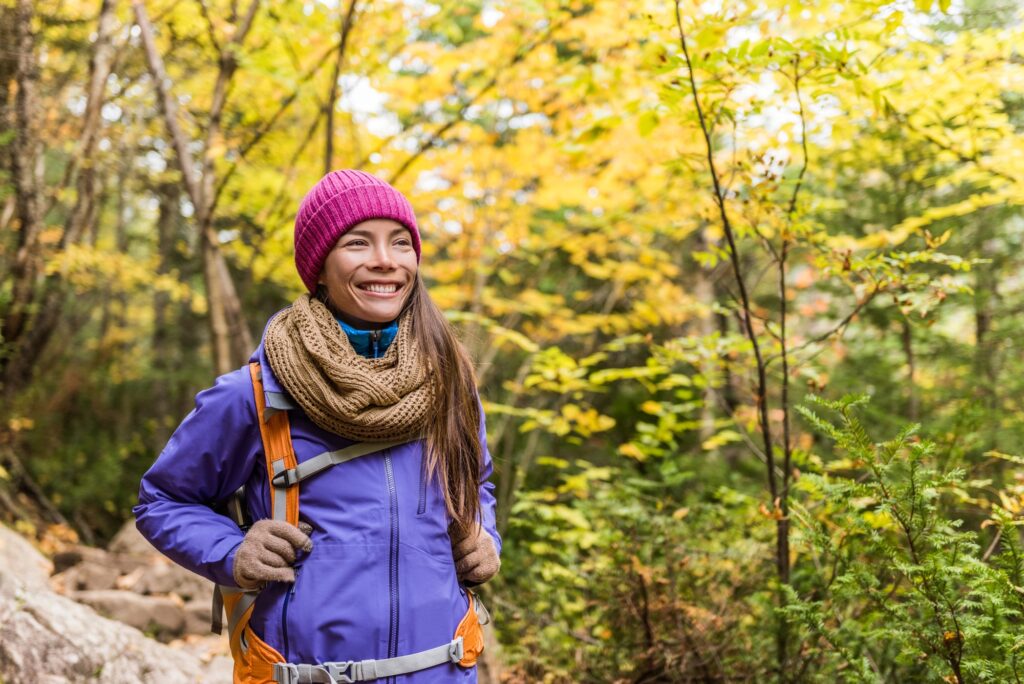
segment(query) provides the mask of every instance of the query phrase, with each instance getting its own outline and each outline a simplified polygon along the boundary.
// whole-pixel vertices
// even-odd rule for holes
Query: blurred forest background
[[[505,545],[502,575],[486,589],[510,681],[877,681],[1020,682],[1024,672],[1024,214],[1024,10],[1013,0],[793,2],[518,0],[144,0],[3,0],[0,20],[0,510],[29,537],[58,525],[101,544],[129,518],[139,479],[202,387],[246,360],[267,318],[301,292],[291,251],[293,218],[302,195],[328,168],[357,167],[387,178],[411,198],[424,232],[423,268],[438,303],[451,315],[479,365]]]

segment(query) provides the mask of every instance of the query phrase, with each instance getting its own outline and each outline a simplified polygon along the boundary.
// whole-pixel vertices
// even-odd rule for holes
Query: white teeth
[[[372,292],[384,294],[389,294],[393,293],[399,288],[394,284],[382,285],[384,284],[366,284],[362,288]]]

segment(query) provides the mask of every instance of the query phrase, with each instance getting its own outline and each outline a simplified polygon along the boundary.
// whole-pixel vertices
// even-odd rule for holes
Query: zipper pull
[[[297,564],[294,568],[295,578],[293,582],[289,591],[290,595],[293,596],[295,595],[297,583],[299,578],[299,574],[302,566]]]

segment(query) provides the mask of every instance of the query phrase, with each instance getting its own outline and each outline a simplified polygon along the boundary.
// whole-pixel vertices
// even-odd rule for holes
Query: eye
[[[360,238],[355,238],[346,242],[342,245],[343,247],[358,246],[364,246],[368,243],[366,241]]]
[[[395,244],[403,246],[410,246],[412,241],[408,238],[398,238],[395,242]]]

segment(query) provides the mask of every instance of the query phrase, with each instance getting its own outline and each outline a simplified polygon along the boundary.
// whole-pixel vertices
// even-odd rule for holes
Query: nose
[[[366,265],[373,270],[380,270],[385,271],[394,270],[397,266],[390,244],[376,244],[372,252],[370,263]]]

